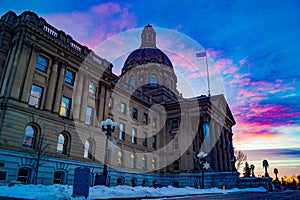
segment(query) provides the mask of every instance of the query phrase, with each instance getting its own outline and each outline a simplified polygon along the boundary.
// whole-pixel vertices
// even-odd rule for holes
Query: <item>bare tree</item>
[[[44,134],[41,134],[39,138],[38,137],[37,146],[36,144],[34,159],[34,163],[33,168],[34,166],[35,175],[34,184],[37,185],[37,181],[38,177],[39,168],[42,162],[41,161],[42,158],[48,153],[47,149],[49,146],[49,145],[46,140]]]
[[[234,150],[234,155],[236,159],[236,168],[238,172],[240,168],[240,167],[244,165],[247,160],[247,156],[240,150]]]

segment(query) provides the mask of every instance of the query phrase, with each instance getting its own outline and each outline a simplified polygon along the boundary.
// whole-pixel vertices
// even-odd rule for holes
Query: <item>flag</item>
[[[206,52],[204,51],[205,52],[200,52],[196,53],[196,57],[205,57],[206,56]]]

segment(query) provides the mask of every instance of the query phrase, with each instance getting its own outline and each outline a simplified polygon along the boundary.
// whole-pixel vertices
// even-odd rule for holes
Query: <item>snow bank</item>
[[[16,185],[12,187],[2,186],[0,188],[0,196],[12,197],[25,198],[40,200],[50,199],[57,200],[67,200],[71,199],[69,194],[68,192],[63,186],[59,185],[52,185],[48,186],[40,185]]]
[[[266,189],[262,187],[256,188],[236,189],[224,190],[215,188],[207,189],[197,189],[189,187],[181,188],[175,188],[170,186],[161,188],[141,187],[120,186],[112,187],[98,186],[90,187],[90,191],[88,199],[111,198],[141,197],[155,197],[174,196],[181,195],[204,194],[222,193],[225,194],[229,193],[254,192],[266,192]],[[41,200],[51,199],[56,200],[73,200],[86,199],[83,197],[72,198],[73,187],[65,185],[52,185],[48,186],[40,185],[17,185],[10,187],[4,186],[0,187],[0,196],[14,197],[34,199]]]

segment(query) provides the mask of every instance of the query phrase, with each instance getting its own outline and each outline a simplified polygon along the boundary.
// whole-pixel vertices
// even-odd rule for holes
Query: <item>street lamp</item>
[[[208,155],[202,151],[198,153],[197,156],[200,160],[199,162],[200,166],[200,167],[202,170],[202,176],[201,189],[204,189],[204,169],[206,169],[210,168],[209,163],[205,162],[204,164],[204,158]]]
[[[100,124],[100,126],[103,132],[106,132],[106,137],[105,154],[104,163],[103,174],[105,177],[105,182],[106,184],[107,172],[108,155],[108,140],[111,135],[111,133],[115,131],[116,125],[117,123],[112,121],[111,119],[106,119],[105,121],[101,121]]]

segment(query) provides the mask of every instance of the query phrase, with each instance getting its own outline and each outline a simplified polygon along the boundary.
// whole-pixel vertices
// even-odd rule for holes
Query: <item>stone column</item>
[[[74,107],[73,116],[75,120],[79,120],[80,113],[80,109],[81,101],[83,97],[82,92],[84,86],[83,85],[83,79],[84,75],[83,73],[79,71],[79,73],[77,75],[77,79],[75,87],[75,95],[73,96],[74,102]]]
[[[59,79],[58,80],[56,93],[55,100],[54,109],[52,110],[56,113],[59,113],[60,104],[62,96],[63,85],[64,81],[65,70],[65,66],[61,66],[60,69]]]
[[[89,79],[87,78],[87,74],[82,74],[84,75],[83,80],[84,80],[82,86],[83,87],[82,90],[81,105],[79,105],[80,107],[80,119],[83,123],[85,121],[86,113],[87,102],[88,94]]]
[[[29,97],[31,92],[33,79],[35,71],[37,59],[38,57],[39,48],[35,46],[32,47],[31,55],[29,61],[29,63],[26,74],[25,76],[26,76],[23,84],[23,88],[21,88],[22,94],[22,96],[21,101],[27,103],[28,103]],[[44,99],[46,99],[42,97],[42,101]],[[45,93],[42,95],[45,96]],[[40,103],[42,103],[41,101]]]
[[[225,134],[226,150],[227,157],[228,171],[231,171],[232,167],[231,166],[231,162],[230,149],[229,144],[228,131],[226,131]]]
[[[219,171],[223,171],[223,158],[222,145],[222,141],[221,136],[222,132],[220,131],[222,131],[220,127],[220,125],[217,126],[217,131],[221,133],[217,134],[221,137],[218,138],[217,146],[216,144],[217,148],[218,160],[218,167]]]
[[[224,133],[225,135],[225,131],[223,128],[221,136],[222,141],[222,145],[223,161],[223,169],[224,171],[228,171],[227,158],[226,146],[225,141],[225,137]]]
[[[47,96],[45,108],[46,110],[51,111],[52,109],[53,104],[54,100],[55,90],[57,79],[58,73],[58,62],[56,58],[53,63],[51,72],[50,79],[49,83]]]
[[[203,147],[200,151],[204,151],[207,155],[206,159],[205,157],[205,162],[211,163],[211,141],[210,136],[212,131],[211,130],[211,126],[209,118],[208,114],[207,116],[206,114],[203,118],[202,128],[204,135]],[[208,130],[209,131],[205,130],[205,124],[208,123]]]
[[[212,122],[211,125],[212,130],[211,139],[213,147],[212,150],[212,162],[211,166],[214,172],[218,171],[218,160],[217,156],[216,143],[217,145],[216,140],[217,142],[216,133],[216,122]]]

